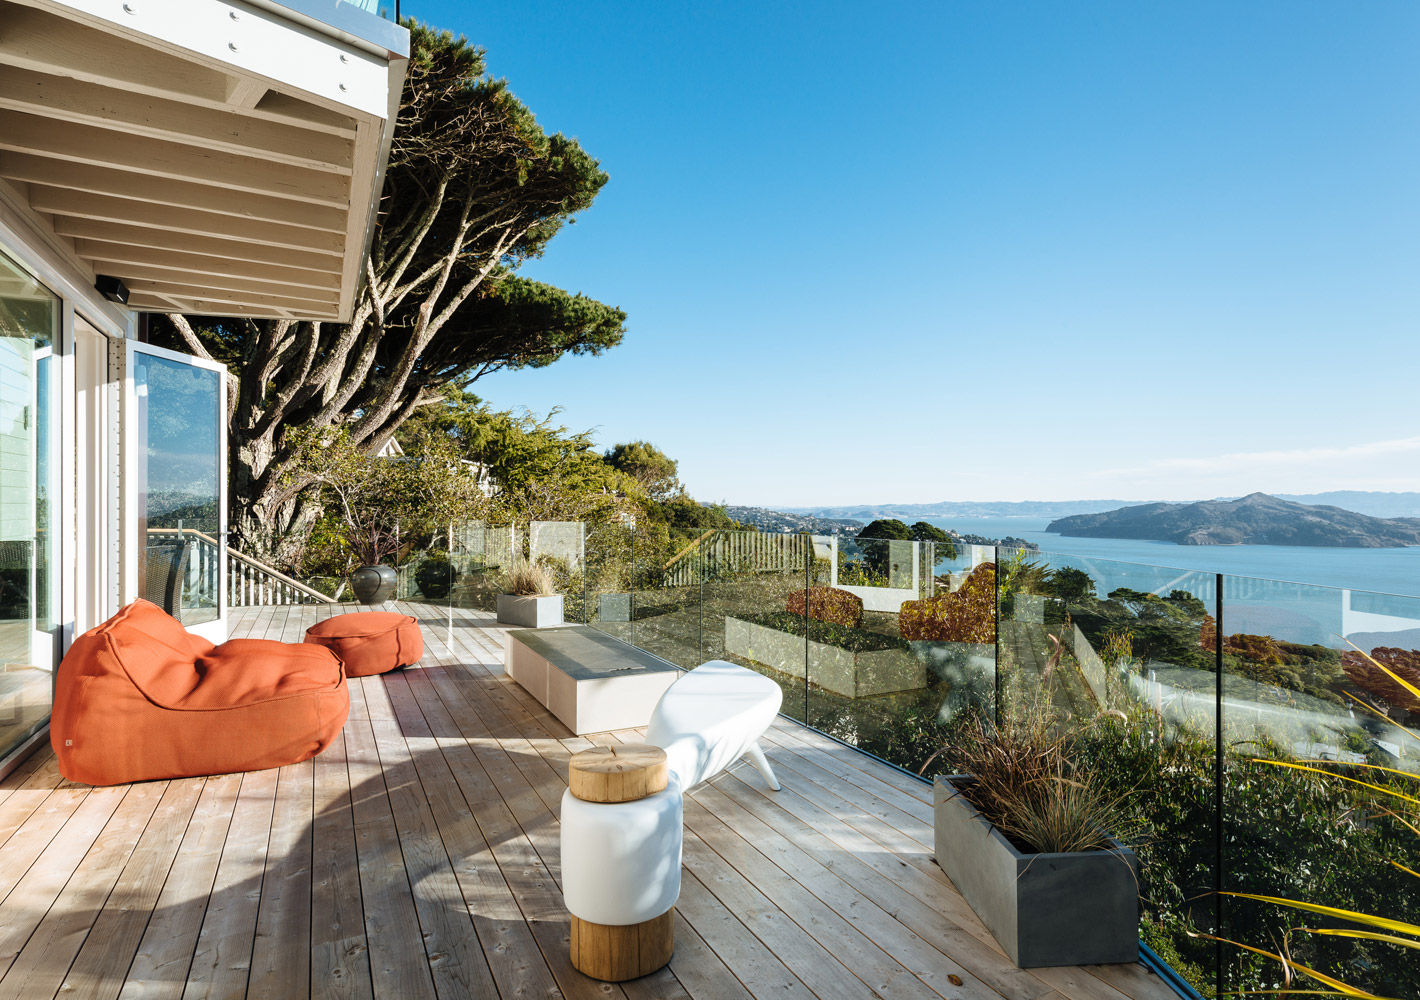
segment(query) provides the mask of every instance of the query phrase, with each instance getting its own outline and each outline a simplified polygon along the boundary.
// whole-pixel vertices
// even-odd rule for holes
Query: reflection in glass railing
[[[1299,961],[1381,996],[1420,996],[1420,969],[1399,947],[1372,940],[1309,933],[1318,922],[1300,911],[1221,894],[1219,890],[1277,896],[1398,918],[1420,912],[1420,882],[1396,865],[1420,872],[1420,819],[1388,814],[1387,787],[1420,797],[1411,775],[1420,773],[1420,701],[1395,678],[1420,686],[1420,600],[995,546],[719,530],[672,533],[661,525],[546,523],[527,525],[458,524],[401,563],[401,600],[491,613],[509,562],[532,556],[554,567],[568,622],[585,623],[684,667],[723,658],[771,676],[784,692],[783,713],[864,752],[915,773],[974,719],[993,725],[1038,711],[1069,737],[1078,762],[1127,801],[1127,840],[1140,859],[1141,938],[1204,994],[1279,988],[1283,980],[1278,963],[1206,937],[1213,935],[1267,950],[1286,949]],[[318,588],[336,596],[337,580]]]

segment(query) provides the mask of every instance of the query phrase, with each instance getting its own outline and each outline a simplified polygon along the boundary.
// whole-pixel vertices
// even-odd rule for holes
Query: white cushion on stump
[[[561,857],[564,900],[569,911],[583,920],[605,925],[631,925],[658,917],[675,904],[680,890],[683,834],[682,792],[673,775],[666,789],[642,799],[620,803],[596,803],[579,800],[567,789],[561,803]]]

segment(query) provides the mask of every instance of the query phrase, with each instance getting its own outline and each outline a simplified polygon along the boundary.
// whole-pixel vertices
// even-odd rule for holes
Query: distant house
[[[496,488],[491,477],[490,470],[485,464],[464,459],[460,463],[475,480],[480,491],[486,496],[491,497],[494,493]],[[403,449],[395,438],[390,438],[376,453],[376,457],[395,460],[403,460],[407,457]]]
[[[72,639],[138,596],[166,601],[195,632],[221,639],[226,630],[224,367],[139,342],[139,314],[145,311],[339,321],[350,318],[360,286],[409,51],[408,31],[359,4],[333,0],[19,0],[0,0],[0,666],[18,709],[0,714],[0,770],[45,732],[52,670]]]

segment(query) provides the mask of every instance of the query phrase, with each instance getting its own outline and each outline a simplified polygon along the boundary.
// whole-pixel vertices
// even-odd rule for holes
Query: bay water
[[[1342,637],[1360,640],[1361,646],[1394,645],[1420,649],[1420,547],[1373,549],[1255,545],[1191,546],[1144,540],[1069,537],[1044,531],[1049,519],[1024,517],[941,517],[928,520],[961,533],[996,538],[1012,536],[1035,543],[1041,550],[1037,560],[1052,567],[1073,566],[1093,575],[1102,594],[1122,586],[1166,595],[1172,589],[1187,590],[1213,606],[1216,599],[1216,574],[1223,574],[1224,632],[1252,632],[1300,642],[1339,645]]]

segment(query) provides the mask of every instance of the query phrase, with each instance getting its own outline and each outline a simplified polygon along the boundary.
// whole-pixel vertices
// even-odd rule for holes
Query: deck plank
[[[476,804],[468,803],[444,754],[446,746],[456,753],[463,738],[420,670],[392,679],[389,688],[401,729],[411,738],[429,741],[438,753],[418,753],[414,759],[416,769],[427,793],[434,820],[448,854],[454,863],[454,873],[501,997],[557,997],[558,985],[474,816]],[[424,698],[419,698],[415,691],[424,691]]]
[[[314,762],[314,797],[310,959],[312,1000],[373,1000],[373,989],[363,915],[355,833],[343,733]]]
[[[62,780],[52,751],[44,746],[0,783],[0,996],[97,1000],[203,997],[362,1000],[486,997],[502,1000],[813,1000],[1173,1000],[1168,985],[1139,965],[1037,970],[1015,969],[931,858],[931,787],[790,720],[779,718],[762,741],[784,787],[771,793],[756,772],[741,764],[693,791],[686,801],[685,870],[675,920],[677,947],[669,967],[629,984],[601,984],[574,971],[568,956],[569,923],[561,893],[559,813],[569,755],[588,747],[645,738],[641,729],[578,738],[502,671],[505,629],[488,613],[393,602],[383,606],[419,617],[426,641],[426,657],[405,671],[350,680],[351,712],[342,734],[315,760],[265,772],[95,789]],[[367,608],[344,604],[232,609],[230,635],[298,642],[314,621]]]
[[[138,949],[161,890],[182,841],[173,832],[188,827],[204,786],[204,779],[187,779],[167,782],[164,795],[82,945],[57,993],[71,1000],[115,1000]],[[38,990],[33,995],[48,995]]]
[[[390,805],[370,721],[358,720],[346,724],[345,735],[363,909],[374,996],[380,1000],[433,1000],[437,996]]]
[[[119,995],[120,1000],[168,1000],[182,996],[226,840],[241,783],[241,775],[228,775],[206,779],[194,813],[184,832],[177,855],[160,892],[157,903]]]
[[[270,842],[278,774],[275,768],[243,774],[227,838],[223,849],[182,996],[184,1000],[229,1000],[246,996],[250,975],[257,919],[262,895],[264,873]]]
[[[440,997],[449,1000],[471,996],[493,996],[497,993],[489,963],[479,940],[413,760],[414,749],[403,739],[398,722],[371,722],[395,820],[397,835],[437,990]]]
[[[0,976],[3,976],[90,851],[101,833],[130,790],[125,787],[109,787],[89,792],[74,811],[65,814],[68,820],[44,846],[43,855],[31,863],[0,906]],[[59,794],[72,795],[81,793],[67,791]]]
[[[29,997],[53,995],[58,991],[148,824],[168,788],[166,782],[155,782],[130,788],[57,898],[0,981],[0,1000],[24,1000]]]
[[[251,961],[249,993],[258,996],[307,995],[310,984],[312,888],[313,763],[305,761],[279,769]]]

